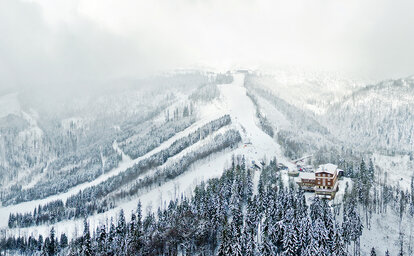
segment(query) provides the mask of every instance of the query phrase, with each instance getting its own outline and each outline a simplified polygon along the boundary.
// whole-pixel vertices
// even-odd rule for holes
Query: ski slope
[[[43,205],[49,202],[54,201],[59,199],[64,202],[71,196],[76,194],[80,191],[85,189],[99,184],[114,176],[115,176],[125,171],[140,161],[165,149],[171,146],[172,143],[188,134],[193,132],[204,125],[208,123],[211,119],[203,119],[184,130],[176,134],[156,148],[148,152],[144,155],[135,159],[131,159],[130,157],[123,153],[121,149],[120,149],[115,141],[113,145],[114,149],[122,154],[122,160],[117,167],[110,171],[106,173],[101,175],[96,179],[90,182],[86,182],[78,185],[68,190],[67,192],[54,195],[42,199],[25,202],[14,205],[10,205],[5,207],[0,207],[0,229],[6,227],[9,214],[12,213],[24,213],[32,211],[36,207],[40,204]]]
[[[191,165],[188,171],[171,181],[166,182],[160,186],[143,193],[125,202],[119,202],[115,208],[103,213],[88,217],[92,233],[97,226],[108,223],[111,218],[115,221],[122,208],[128,221],[132,211],[136,209],[137,203],[141,201],[144,216],[149,211],[155,211],[159,207],[165,207],[164,203],[172,199],[179,198],[182,194],[189,195],[193,192],[194,187],[201,182],[221,175],[224,168],[230,165],[232,155],[245,155],[248,165],[252,161],[260,161],[265,158],[270,159],[276,156],[279,161],[291,168],[295,167],[283,155],[280,147],[275,140],[261,130],[257,125],[256,110],[254,104],[246,94],[246,90],[244,86],[244,74],[235,73],[233,83],[219,85],[220,97],[211,104],[204,106],[200,111],[202,119],[183,131],[178,133],[155,149],[149,152],[144,156],[133,160],[124,155],[119,167],[91,182],[85,183],[75,187],[65,193],[38,200],[0,208],[0,227],[6,230],[7,236],[16,235],[48,235],[50,230],[51,226],[45,225],[7,230],[7,223],[9,212],[24,212],[31,211],[39,204],[43,204],[58,199],[65,201],[68,197],[83,189],[100,183],[132,166],[140,160],[168,147],[176,140],[194,131],[206,123],[225,114],[230,114],[232,121],[231,127],[239,131],[243,142],[236,149],[228,149],[211,155]],[[58,236],[63,232],[67,234],[69,239],[81,235],[83,231],[83,219],[69,220],[53,224]]]

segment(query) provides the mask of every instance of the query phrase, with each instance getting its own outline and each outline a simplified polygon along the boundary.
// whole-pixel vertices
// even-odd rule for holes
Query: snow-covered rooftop
[[[301,173],[300,174],[300,178],[305,179],[315,179],[315,173],[311,172],[303,172]]]
[[[326,172],[326,173],[335,174],[336,171],[337,173],[337,165],[336,165],[329,163],[328,164],[320,165],[318,169],[317,169],[315,173]]]

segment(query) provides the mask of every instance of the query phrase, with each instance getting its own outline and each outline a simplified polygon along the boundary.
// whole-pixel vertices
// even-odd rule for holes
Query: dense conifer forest
[[[126,221],[123,210],[119,212],[118,218],[107,221],[107,225],[102,225],[95,230],[91,231],[85,218],[83,235],[69,242],[66,233],[57,238],[52,224],[49,237],[11,237],[1,241],[2,253],[15,251],[23,254],[60,255],[293,255],[359,255],[359,240],[363,230],[370,223],[363,223],[358,206],[370,211],[380,208],[386,210],[387,201],[378,200],[378,198],[366,198],[364,187],[370,186],[371,169],[362,161],[354,180],[364,185],[355,185],[351,191],[346,190],[342,203],[338,208],[329,201],[313,197],[306,199],[305,194],[296,188],[292,181],[284,182],[275,158],[269,164],[263,167],[256,187],[253,182],[255,171],[246,167],[246,161],[241,155],[233,158],[231,167],[225,170],[221,177],[212,179],[197,186],[192,197],[181,197],[166,203],[166,207],[154,212],[143,213],[139,202],[130,219]],[[395,196],[400,198],[399,206],[402,212],[406,206],[412,209],[411,196],[404,196],[404,192],[390,190],[385,198],[395,201]],[[50,204],[50,210],[64,206],[57,202]],[[37,211],[48,211],[48,207]],[[387,187],[380,189],[385,191]]]

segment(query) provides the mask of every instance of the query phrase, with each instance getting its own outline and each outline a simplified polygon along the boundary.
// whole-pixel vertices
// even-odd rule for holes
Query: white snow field
[[[260,161],[265,157],[270,159],[276,156],[279,161],[291,168],[295,167],[283,155],[280,147],[275,140],[262,131],[257,125],[256,112],[254,104],[246,94],[246,90],[244,86],[244,74],[235,73],[233,83],[219,85],[220,97],[211,104],[204,106],[200,111],[201,120],[183,131],[178,133],[155,149],[143,156],[133,160],[123,154],[123,160],[118,167],[93,181],[79,185],[64,193],[43,199],[0,208],[0,226],[8,236],[17,235],[48,235],[51,227],[54,226],[58,236],[64,231],[70,239],[83,233],[83,219],[62,221],[51,225],[46,225],[23,228],[7,229],[7,222],[10,212],[26,212],[31,211],[40,204],[44,204],[53,200],[60,199],[64,201],[70,196],[77,193],[81,190],[100,183],[111,177],[124,171],[142,159],[170,146],[174,141],[190,133],[208,122],[225,114],[230,114],[232,121],[231,128],[237,129],[242,137],[242,142],[236,149],[228,149],[214,154],[191,165],[188,171],[171,181],[165,183],[158,187],[143,193],[124,202],[119,202],[115,208],[103,213],[92,216],[88,218],[92,232],[100,225],[108,222],[112,217],[115,221],[120,210],[124,210],[126,219],[129,219],[132,211],[136,209],[137,203],[141,201],[144,215],[150,210],[155,211],[159,206],[163,207],[165,202],[177,198],[183,194],[190,195],[196,185],[211,178],[220,176],[225,168],[230,164],[232,155],[245,155],[248,164],[253,160]],[[204,144],[201,140],[195,147]]]
[[[377,154],[373,154],[372,159],[378,173],[379,178],[383,181],[386,179],[387,184],[397,187],[399,187],[405,190],[410,190],[411,178],[414,173],[414,160],[410,160],[410,156],[406,155],[387,156],[375,153]]]

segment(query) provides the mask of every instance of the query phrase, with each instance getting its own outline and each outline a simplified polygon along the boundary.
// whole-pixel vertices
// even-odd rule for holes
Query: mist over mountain
[[[414,29],[413,2],[388,0],[310,1],[301,0],[285,1],[256,0],[252,1],[186,0],[123,1],[97,0],[0,0],[0,255],[321,255],[413,255],[412,227],[414,211],[414,76]]]

